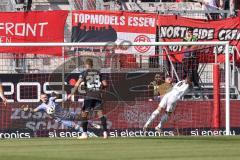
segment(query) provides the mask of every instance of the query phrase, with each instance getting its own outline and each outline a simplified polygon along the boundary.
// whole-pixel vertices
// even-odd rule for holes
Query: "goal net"
[[[7,107],[0,103],[0,131],[5,137],[18,136],[22,133],[32,136],[63,137],[71,137],[76,136],[81,133],[56,122],[43,112],[32,113],[23,111],[20,106],[27,105],[33,108],[37,107],[40,103],[40,94],[45,93],[49,96],[53,91],[59,95],[57,100],[64,108],[65,112],[70,112],[81,113],[83,100],[86,92],[83,87],[78,87],[78,93],[74,95],[70,101],[66,101],[67,94],[70,94],[71,90],[78,79],[79,75],[84,69],[84,63],[86,59],[91,58],[94,63],[94,68],[99,69],[108,82],[108,86],[106,90],[102,91],[103,107],[104,112],[108,118],[109,137],[158,136],[189,135],[195,136],[204,135],[224,135],[237,134],[239,131],[237,124],[239,120],[238,102],[229,99],[234,99],[238,98],[238,94],[234,90],[233,75],[230,69],[232,59],[229,52],[229,42],[161,42],[149,43],[145,42],[137,43],[125,42],[120,44],[116,43],[1,43],[0,46],[6,49],[14,47],[37,47],[61,47],[63,53],[58,56],[52,56],[29,54],[18,55],[2,53],[0,62],[1,82],[4,89],[4,94],[8,100]],[[155,131],[154,128],[159,122],[162,114],[154,120],[148,130],[145,132],[141,129],[152,113],[157,107],[164,94],[170,90],[169,86],[165,84],[165,79],[171,76],[173,84],[181,80],[187,76],[192,77],[194,84],[192,90],[182,97],[178,102],[175,110],[164,127],[161,133]],[[99,129],[93,126],[102,124],[93,112],[90,118],[90,131],[95,135],[99,135]],[[194,46],[192,50],[188,50],[187,54],[179,49],[187,50],[190,46]],[[217,54],[216,50],[223,49],[223,54]],[[80,120],[73,122],[82,125]],[[133,47],[138,53],[132,52]]]

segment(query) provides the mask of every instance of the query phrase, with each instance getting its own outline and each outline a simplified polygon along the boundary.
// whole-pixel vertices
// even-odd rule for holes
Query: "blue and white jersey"
[[[67,118],[68,114],[67,116],[67,113],[65,113],[62,107],[63,106],[61,106],[57,103],[55,101],[56,97],[50,97],[48,103],[43,103],[41,104],[36,108],[37,110],[47,112],[47,108],[51,107],[52,106],[55,110],[55,111],[51,116],[54,118],[58,118],[62,119]]]

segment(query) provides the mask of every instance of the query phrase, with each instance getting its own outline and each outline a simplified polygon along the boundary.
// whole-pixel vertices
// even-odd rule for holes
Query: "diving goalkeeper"
[[[48,115],[58,123],[61,124],[70,129],[73,129],[80,132],[83,132],[82,127],[75,123],[75,121],[77,121],[81,120],[81,114],[77,114],[73,112],[65,112],[62,107],[57,102],[56,104],[55,100],[57,97],[58,96],[54,93],[53,92],[50,98],[45,94],[41,94],[40,98],[42,103],[37,107],[35,108],[34,109],[27,106],[24,106],[22,107],[25,112],[32,112],[34,113],[40,111],[46,112]],[[95,134],[88,132],[87,134],[92,137],[92,136],[96,136]],[[93,126],[97,128],[99,126]]]
[[[180,81],[173,86],[172,90],[165,94],[162,99],[157,109],[152,113],[150,117],[146,123],[143,128],[144,131],[148,128],[152,121],[159,115],[162,110],[165,112],[161,117],[160,123],[154,129],[160,132],[161,132],[164,124],[167,122],[170,116],[175,109],[177,103],[188,91],[189,93],[190,88],[192,85],[192,80],[188,77],[181,81]]]

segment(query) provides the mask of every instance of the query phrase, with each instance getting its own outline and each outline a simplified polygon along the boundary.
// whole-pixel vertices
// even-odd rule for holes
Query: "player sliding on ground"
[[[58,96],[54,93],[53,92],[50,98],[45,94],[41,94],[40,98],[42,103],[37,107],[33,109],[34,108],[30,108],[27,104],[27,106],[22,106],[23,111],[28,112],[33,112],[33,113],[41,111],[45,112],[54,120],[59,124],[60,124],[70,129],[73,129],[79,132],[83,132],[82,127],[81,127],[74,121],[80,121],[81,119],[81,114],[77,114],[73,112],[65,112],[62,107],[57,102],[56,104],[55,100],[57,97]],[[95,134],[88,132],[88,135],[91,136],[96,136]]]
[[[143,128],[144,132],[148,128],[151,123],[161,112],[163,110],[165,111],[161,118],[160,123],[154,129],[160,132],[161,132],[164,124],[167,122],[171,114],[174,110],[176,106],[176,104],[190,89],[192,85],[192,80],[188,77],[181,81],[180,81],[173,86],[172,90],[165,94],[159,104],[158,108],[152,113],[150,117],[146,123]]]

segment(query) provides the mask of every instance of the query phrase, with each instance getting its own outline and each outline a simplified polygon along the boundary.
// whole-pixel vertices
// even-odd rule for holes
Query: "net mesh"
[[[5,54],[1,54],[0,68],[2,84],[4,86],[5,94],[10,102],[5,107],[1,102],[0,107],[0,130],[28,129],[36,136],[49,136],[51,132],[68,131],[70,130],[49,118],[46,113],[27,113],[21,110],[21,106],[27,104],[34,108],[39,105],[40,92],[50,94],[53,90],[59,93],[59,101],[66,111],[80,113],[81,111],[84,94],[78,93],[72,101],[62,102],[61,99],[67,93],[69,94],[74,83],[78,78],[79,72],[83,71],[84,65],[84,61],[88,58],[93,59],[94,67],[100,70],[107,78],[108,86],[106,90],[103,94],[104,106],[104,111],[108,118],[108,127],[112,136],[128,131],[149,136],[156,135],[209,135],[214,134],[212,126],[213,118],[213,75],[212,64],[215,60],[214,54],[210,52],[206,55],[207,46],[195,51],[194,55],[184,57],[182,53],[175,53],[183,56],[179,61],[179,56],[175,56],[168,50],[158,47],[144,54],[136,53],[132,53],[125,50],[119,54],[119,48],[112,49],[101,47],[65,47],[65,57],[42,56],[25,54],[23,55]],[[170,118],[168,122],[164,127],[164,132],[160,134],[155,132],[154,127],[159,123],[161,115],[155,120],[146,134],[141,132],[143,126],[151,114],[157,107],[162,95],[159,95],[159,86],[164,83],[165,78],[168,76],[172,77],[174,83],[182,79],[186,75],[194,77],[194,82],[196,87],[181,100],[177,104],[176,110]],[[238,127],[236,122],[239,122],[237,107],[239,102],[233,101],[231,104],[231,127]],[[221,101],[221,119],[219,131],[224,130],[225,124],[225,109],[224,101]],[[224,65],[221,65],[220,80],[224,84]],[[93,114],[90,119],[95,123],[100,124],[100,120]],[[221,88],[221,98],[224,98],[225,89]],[[96,133],[94,127],[89,127]],[[153,85],[157,81],[157,85]]]

